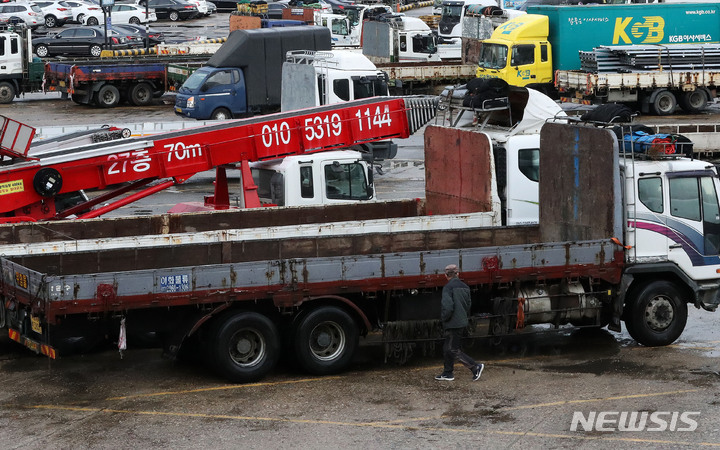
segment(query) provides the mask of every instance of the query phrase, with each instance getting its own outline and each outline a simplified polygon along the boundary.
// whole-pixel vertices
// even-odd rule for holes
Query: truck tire
[[[16,91],[14,85],[8,82],[0,82],[0,104],[7,104],[11,103],[14,99],[16,95]]]
[[[49,56],[49,50],[47,46],[40,44],[42,45],[37,45],[35,49],[35,53],[38,57],[43,58]]]
[[[630,309],[626,321],[626,327],[630,335],[639,343],[646,346],[659,346],[668,345],[675,341],[682,333],[687,321],[687,304],[677,286],[671,282],[662,280],[650,282],[639,288],[636,295],[629,305]]]
[[[333,306],[324,306],[310,312],[300,319],[295,330],[295,352],[298,361],[303,368],[310,373],[318,375],[324,375],[338,372],[344,370],[351,362],[358,344],[358,327],[350,315],[341,309]]]
[[[147,83],[142,82],[135,85],[131,88],[130,93],[129,99],[131,104],[137,106],[145,106],[149,105],[152,101],[153,97],[153,90],[151,85]]]
[[[99,23],[98,19],[94,17],[90,17],[89,19],[88,17],[87,24],[89,26],[97,26]]]
[[[49,15],[44,18],[45,27],[48,28],[53,28],[57,26],[58,26],[57,20],[54,16],[50,15]]]
[[[654,99],[652,105],[652,109],[655,114],[659,116],[669,115],[674,113],[677,105],[677,101],[675,96],[672,92],[663,89],[658,92]]]
[[[701,89],[697,89],[692,91],[682,93],[679,100],[679,103],[682,109],[689,114],[696,114],[705,109],[708,100],[705,92]]]
[[[170,11],[169,15],[169,19],[172,21],[178,21],[180,18],[179,13],[176,11]]]
[[[232,119],[233,117],[230,111],[225,108],[219,108],[212,112],[211,119],[214,120],[225,120]]]
[[[213,329],[209,341],[209,358],[218,374],[233,382],[249,382],[259,380],[275,367],[280,355],[280,341],[277,329],[271,320],[260,314],[252,312],[236,312],[219,318]]]
[[[118,90],[115,86],[108,84],[102,86],[96,95],[96,104],[101,107],[106,108],[111,108],[117,106],[120,100],[120,94]]]

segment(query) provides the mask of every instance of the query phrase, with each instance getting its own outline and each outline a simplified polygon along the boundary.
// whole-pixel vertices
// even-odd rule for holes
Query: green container
[[[544,15],[549,18],[549,41],[553,48],[554,70],[580,70],[579,51],[590,51],[594,48],[603,45],[629,45],[715,43],[720,42],[720,5],[711,3],[685,3],[671,4],[652,4],[600,5],[570,6],[534,6],[528,7],[527,13]]]

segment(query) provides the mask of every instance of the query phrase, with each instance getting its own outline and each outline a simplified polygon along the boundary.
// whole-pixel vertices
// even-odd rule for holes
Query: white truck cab
[[[263,206],[292,206],[319,205],[370,201],[375,199],[372,172],[372,165],[365,160],[362,153],[348,150],[337,150],[250,163],[253,179],[258,188],[258,196]]]
[[[300,51],[288,52],[282,71],[282,111],[290,111],[313,106],[318,106],[378,96],[388,96],[387,75],[381,71],[367,58],[358,52],[346,50],[318,51]],[[305,86],[305,89],[297,89],[297,86]]]
[[[629,263],[642,263],[664,261],[675,263],[686,273],[692,273],[695,280],[706,280],[717,279],[717,270],[720,266],[720,208],[719,201],[720,183],[715,166],[707,162],[681,157],[670,156],[656,159],[620,158],[621,172],[624,178],[626,197],[627,236],[626,241],[631,248],[627,252]]]

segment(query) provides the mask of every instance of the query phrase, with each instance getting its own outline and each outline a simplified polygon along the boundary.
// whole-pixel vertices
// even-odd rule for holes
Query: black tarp
[[[231,32],[227,40],[208,61],[207,65],[213,67],[235,67],[242,68],[246,80],[248,107],[279,107],[281,92],[281,72],[286,53],[293,50],[331,50],[330,32],[327,28],[318,26],[289,27],[245,30],[236,30]]]

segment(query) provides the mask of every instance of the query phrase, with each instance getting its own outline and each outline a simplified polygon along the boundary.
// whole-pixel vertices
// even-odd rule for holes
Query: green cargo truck
[[[550,94],[558,94],[566,100],[599,103],[608,101],[637,102],[644,112],[652,111],[658,114],[671,114],[678,103],[691,113],[700,110],[715,95],[713,73],[701,65],[681,72],[670,67],[662,67],[639,79],[637,73],[593,73],[581,70],[580,51],[588,52],[599,46],[659,46],[664,49],[683,44],[703,44],[720,42],[720,5],[708,3],[681,3],[677,4],[642,4],[563,6],[533,6],[528,8],[528,14],[510,20],[498,27],[490,39],[483,41],[476,76],[483,78],[501,78],[511,85],[531,87]]]

